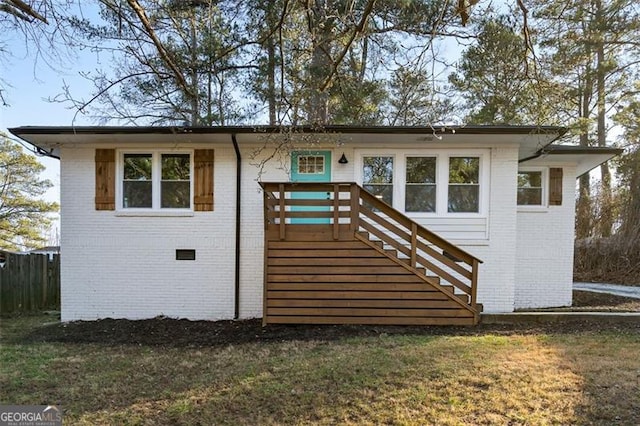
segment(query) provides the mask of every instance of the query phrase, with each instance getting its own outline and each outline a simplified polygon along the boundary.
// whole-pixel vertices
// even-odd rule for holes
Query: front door
[[[294,151],[291,155],[291,178],[292,182],[331,182],[331,151],[311,151]],[[329,194],[321,192],[295,192],[291,194],[291,198],[296,199],[329,199]],[[290,223],[299,224],[326,224],[330,223],[329,218],[292,218]],[[329,206],[292,206],[292,211],[329,211]]]

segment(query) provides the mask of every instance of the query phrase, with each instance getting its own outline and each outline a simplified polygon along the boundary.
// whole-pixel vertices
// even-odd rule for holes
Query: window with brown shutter
[[[115,210],[115,154],[115,149],[95,149],[95,210]]]
[[[562,205],[563,172],[563,168],[550,168],[549,175],[549,205]]]
[[[196,149],[194,153],[194,211],[213,211],[214,200],[213,198],[214,176],[214,150],[210,149]]]

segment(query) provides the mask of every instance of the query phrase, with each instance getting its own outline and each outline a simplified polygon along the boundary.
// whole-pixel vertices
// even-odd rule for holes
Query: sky
[[[24,126],[55,126],[88,125],[92,124],[88,118],[81,115],[76,116],[75,112],[64,105],[47,101],[63,91],[65,83],[71,86],[74,92],[85,96],[90,93],[90,86],[78,73],[78,71],[95,69],[97,65],[97,58],[89,52],[81,52],[72,60],[63,65],[56,64],[54,69],[42,60],[38,60],[34,52],[29,50],[24,38],[17,31],[16,34],[1,34],[0,44],[5,50],[0,57],[0,77],[3,96],[6,106],[0,105],[0,132],[10,136],[8,128]],[[47,201],[60,203],[60,165],[59,160],[47,157],[38,157],[39,162],[46,167],[39,177],[50,180],[54,186],[47,191],[43,198]],[[55,214],[51,229],[47,232],[48,244],[56,244],[60,233],[59,215]]]
[[[91,91],[90,83],[80,76],[79,71],[86,71],[96,69],[98,62],[96,55],[89,52],[77,52],[68,60],[50,65],[38,57],[25,41],[24,37],[17,31],[13,34],[3,34],[0,39],[0,44],[6,51],[0,57],[0,77],[2,81],[3,97],[8,106],[0,106],[0,131],[9,135],[8,128],[23,126],[55,126],[88,125],[93,124],[87,117],[77,114],[66,105],[48,101],[62,92],[65,84],[69,85],[75,94],[86,97]],[[46,168],[41,177],[50,180],[54,185],[45,196],[46,201],[60,201],[60,165],[58,160],[47,157],[37,158]],[[85,14],[92,12],[85,4],[82,9]]]

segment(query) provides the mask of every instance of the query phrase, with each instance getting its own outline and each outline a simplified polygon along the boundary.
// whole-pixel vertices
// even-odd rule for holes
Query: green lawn
[[[640,333],[638,328],[603,330],[494,333],[489,329],[467,335],[441,335],[383,334],[373,337],[350,337],[329,341],[290,341],[202,347],[147,346],[134,344],[84,343],[28,343],[22,336],[52,317],[36,316],[0,320],[2,336],[0,352],[0,404],[61,404],[65,411],[65,424],[362,424],[435,424],[439,425],[482,424],[640,424]]]

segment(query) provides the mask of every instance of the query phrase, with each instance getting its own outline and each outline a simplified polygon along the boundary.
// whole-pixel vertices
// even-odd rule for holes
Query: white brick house
[[[620,153],[614,149],[551,145],[564,133],[564,128],[527,126],[475,126],[438,128],[358,127],[329,126],[320,132],[305,127],[291,131],[274,127],[18,127],[9,131],[61,162],[61,260],[63,321],[114,318],[142,319],[160,316],[212,320],[263,316],[264,248],[263,198],[258,182],[311,178],[334,182],[355,182],[370,190],[405,215],[483,261],[479,271],[477,298],[486,312],[510,312],[517,308],[563,306],[571,304],[575,178]],[[273,147],[278,145],[294,155],[282,156]],[[257,164],[275,153],[274,158],[261,168]]]

